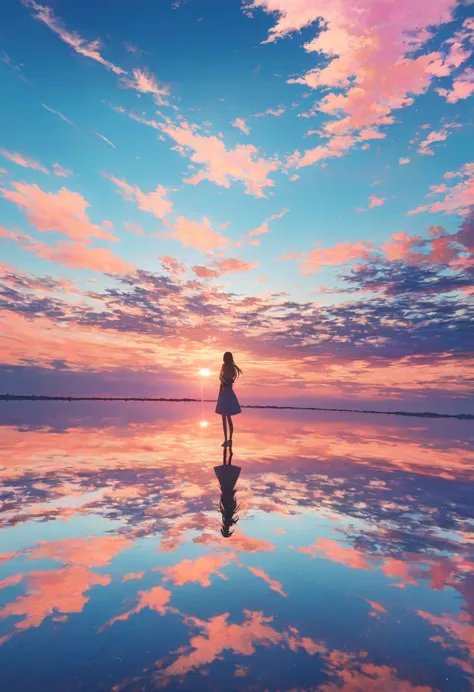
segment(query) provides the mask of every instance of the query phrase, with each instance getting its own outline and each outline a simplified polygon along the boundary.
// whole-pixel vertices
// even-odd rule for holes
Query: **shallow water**
[[[235,489],[236,513],[231,490],[226,490],[220,512],[221,489],[214,468],[223,462],[219,420],[206,408],[207,427],[201,427],[201,405],[108,403],[1,403],[0,626],[0,678],[5,692],[44,692],[174,690],[296,690],[392,692],[466,691],[474,688],[474,425],[465,421],[390,418],[353,414],[247,411],[237,418],[232,464],[242,469]]]

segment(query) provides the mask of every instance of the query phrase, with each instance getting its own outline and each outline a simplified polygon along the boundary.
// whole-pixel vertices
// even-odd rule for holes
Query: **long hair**
[[[223,358],[223,366],[222,371],[232,376],[234,380],[244,373],[237,365],[234,361],[232,352],[225,352]]]
[[[228,538],[233,534],[232,526],[234,526],[239,521],[238,513],[240,508],[236,500],[235,491],[231,491],[229,492],[223,492],[220,500],[219,507],[222,517],[222,524],[221,533],[223,537]]]

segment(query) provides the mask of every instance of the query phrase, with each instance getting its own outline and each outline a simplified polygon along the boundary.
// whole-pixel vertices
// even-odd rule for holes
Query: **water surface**
[[[224,461],[219,421],[210,410],[203,413],[209,425],[202,428],[200,405],[108,403],[13,402],[0,404],[1,435],[0,594],[0,676],[7,692],[201,690],[419,692],[474,689],[474,431],[467,421],[389,418],[355,414],[247,411],[237,418],[232,464],[241,469],[235,490],[222,492],[218,478],[228,478],[229,470],[213,470]]]

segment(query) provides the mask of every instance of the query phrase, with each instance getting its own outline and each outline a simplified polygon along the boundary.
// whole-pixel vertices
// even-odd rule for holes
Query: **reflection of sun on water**
[[[203,368],[201,369],[200,369],[199,373],[202,377],[206,377],[210,375],[211,374],[209,369],[207,368]]]

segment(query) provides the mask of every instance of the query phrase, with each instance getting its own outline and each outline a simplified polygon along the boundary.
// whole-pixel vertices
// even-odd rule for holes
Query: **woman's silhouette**
[[[233,534],[232,528],[239,520],[238,514],[239,508],[236,497],[235,486],[240,474],[241,468],[231,464],[233,454],[231,449],[227,464],[227,449],[225,447],[223,457],[223,464],[214,468],[217,477],[221,488],[221,496],[219,504],[219,508],[222,516],[222,522],[221,533],[223,537],[228,538]]]
[[[233,387],[234,381],[242,374],[242,370],[234,363],[232,352],[225,352],[223,358],[223,364],[219,375],[220,385],[220,389],[215,413],[222,416],[224,439],[223,447],[229,447],[232,445],[233,431],[233,425],[232,416],[241,413],[241,408]],[[230,435],[228,439],[227,428],[228,422]]]

